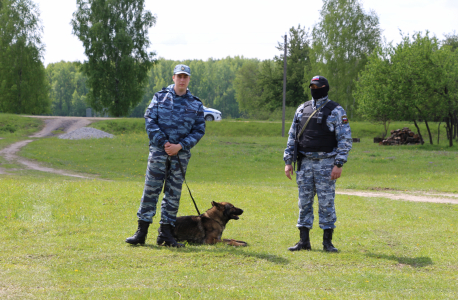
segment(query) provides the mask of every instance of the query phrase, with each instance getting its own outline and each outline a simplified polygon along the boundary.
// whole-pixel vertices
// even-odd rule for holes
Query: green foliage
[[[0,111],[14,113],[37,114],[46,114],[50,113],[50,103],[48,95],[49,87],[47,83],[44,67],[41,61],[41,56],[44,50],[44,46],[41,41],[42,26],[39,17],[39,12],[37,6],[30,0],[3,0],[0,11]]]
[[[364,119],[383,124],[385,129],[379,137],[386,137],[388,126],[391,120],[401,119],[396,104],[396,99],[393,94],[391,89],[392,87],[391,83],[393,80],[391,72],[391,65],[390,61],[391,49],[387,47],[383,48],[379,47],[369,56],[367,65],[365,67],[364,71],[360,73],[360,77],[356,84],[353,94],[358,101],[358,112]]]
[[[17,129],[14,125],[8,124],[7,124],[3,126],[0,126],[0,132],[5,132],[14,133]]]
[[[455,51],[456,48],[458,48],[458,34],[454,30],[453,33],[445,34],[445,38],[442,42],[442,45],[446,46],[450,46],[452,49],[452,51]]]
[[[154,25],[156,21],[155,17],[148,11],[144,11],[145,0],[77,0],[77,10],[73,15],[72,24],[74,33],[83,43],[88,60],[82,67],[87,77],[87,83],[90,88],[86,101],[98,112],[108,112],[114,116],[126,116],[142,99],[144,88],[147,81],[147,72],[153,64],[154,53],[146,53],[150,43],[148,36],[148,29]]]
[[[235,118],[240,116],[238,103],[234,100],[236,91],[233,84],[237,70],[245,63],[250,60],[237,56],[233,58],[229,57],[220,60],[208,59],[207,61],[197,60],[171,61],[171,60],[159,59],[149,74],[149,80],[141,103],[132,110],[131,117],[143,117],[145,111],[155,93],[173,83],[172,79],[174,66],[178,64],[187,64],[191,69],[191,80],[189,86],[191,93],[201,99],[204,105],[221,111],[224,118],[230,117]]]
[[[283,53],[272,60],[259,61],[255,60],[248,62],[241,67],[237,73],[234,85],[236,92],[236,98],[239,104],[241,111],[250,117],[260,119],[265,118],[273,111],[282,107],[283,83],[283,72],[284,68]],[[309,56],[309,33],[304,29],[299,24],[297,28],[293,27],[289,29],[289,35],[287,39],[287,76],[286,99],[286,106],[291,107],[295,107],[308,100],[307,88],[304,88],[304,75],[310,71],[311,66]],[[284,42],[279,42],[277,48],[282,53],[284,52]]]
[[[260,65],[259,61],[255,60],[249,60],[243,64],[241,68],[237,71],[235,80],[234,81],[235,97],[239,106],[240,111],[253,113],[257,111],[261,106],[262,100],[262,87],[258,84],[260,69]]]
[[[448,46],[440,47],[436,37],[429,37],[428,32],[426,34],[416,33],[411,36],[404,36],[402,42],[395,47],[389,45],[374,52],[371,56],[365,70],[361,72],[359,81],[354,95],[360,103],[360,111],[363,116],[372,121],[385,122],[392,120],[412,120],[415,124],[420,121],[424,121],[429,136],[430,144],[433,144],[432,130],[428,122],[437,121],[446,123],[450,146],[455,135],[452,129],[458,127],[457,115],[458,111],[458,83],[456,79],[458,75],[458,55]]]
[[[66,62],[62,61],[57,63],[50,63],[46,68],[47,77],[51,87],[50,96],[52,103],[52,114],[59,116],[86,116],[86,107],[89,107],[86,103],[86,95],[88,94],[89,90],[86,84],[87,78],[81,70],[81,63],[77,62]]]
[[[301,28],[300,23],[297,28],[292,27],[289,31],[289,36],[287,40],[287,74],[286,97],[286,105],[292,107],[296,107],[308,100],[309,101],[308,84],[304,84],[304,76],[311,71],[310,50],[310,34],[306,31],[305,27]],[[282,54],[278,56],[275,56],[274,60],[277,66],[277,70],[281,70],[281,91],[283,87],[284,42],[278,44],[277,48]],[[278,98],[270,99],[271,102],[279,103]],[[277,103],[277,108],[279,107]]]
[[[364,67],[367,61],[367,58],[378,45],[380,41],[381,31],[378,18],[374,11],[365,14],[360,0],[324,0],[322,8],[320,12],[320,20],[313,29],[312,66],[312,72],[306,76],[305,84],[307,87],[311,77],[314,75],[321,75],[325,77],[329,80],[330,89],[329,94],[331,99],[342,105],[346,110],[351,118],[357,107],[357,104],[352,94],[359,73]]]

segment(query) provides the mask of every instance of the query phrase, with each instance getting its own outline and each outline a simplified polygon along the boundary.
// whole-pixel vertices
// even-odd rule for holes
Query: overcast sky
[[[188,0],[160,1],[146,0],[146,9],[152,12],[157,18],[156,25],[148,31],[151,43],[150,51],[155,51],[158,57],[175,60],[194,59],[223,58],[229,56],[243,56],[247,58],[270,59],[279,54],[275,47],[290,27],[300,25],[312,29],[314,24],[318,22],[322,2],[318,0],[283,0],[279,1],[267,0],[260,1],[244,0],[219,1],[211,0]],[[442,40],[444,35],[458,29],[458,0],[361,0],[366,11],[373,10],[378,14],[383,35],[389,41],[400,42],[399,30],[405,33],[428,30]],[[70,22],[73,13],[76,9],[76,0],[34,0],[39,6],[44,27],[43,40],[46,46],[44,57],[45,64],[61,61],[82,61],[86,60],[82,44],[72,33]]]

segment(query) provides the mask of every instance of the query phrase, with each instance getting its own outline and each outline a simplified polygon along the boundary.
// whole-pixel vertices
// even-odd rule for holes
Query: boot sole
[[[125,242],[130,244],[133,245],[142,244],[140,245],[145,245],[145,241],[142,242],[138,242],[125,240]]]
[[[160,239],[160,241],[158,238],[157,243],[158,244],[156,245],[161,246],[175,247],[178,248],[185,247],[185,245],[180,243],[176,243],[176,245],[170,243],[164,240]]]
[[[288,250],[293,252],[294,251],[299,251],[304,250],[309,251],[313,250],[311,248],[307,248],[293,249],[288,248]]]
[[[334,253],[338,253],[339,252],[336,248],[336,250],[329,250],[323,249],[324,252]]]
[[[125,242],[131,245],[135,245],[139,244],[143,246],[146,244],[144,243],[137,243],[127,242],[127,241]]]
[[[294,249],[296,250],[287,249],[292,252],[305,250],[306,251],[311,251],[311,249],[296,249],[298,250]]]
[[[156,244],[159,246],[168,247],[180,248],[184,248],[185,246],[185,245],[178,243],[176,244],[178,245],[174,245],[169,243],[163,243],[159,244],[160,243]]]
[[[157,241],[157,245],[160,246],[175,247],[179,248],[181,247],[185,247],[185,245],[180,243],[172,244],[168,242],[165,240],[160,239],[160,241],[159,238]]]

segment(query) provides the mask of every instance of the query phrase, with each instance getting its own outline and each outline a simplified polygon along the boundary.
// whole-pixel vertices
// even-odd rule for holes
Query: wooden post
[[[284,65],[283,84],[283,95],[282,114],[282,137],[286,136],[285,135],[285,114],[286,90],[286,81],[287,63],[287,59],[286,61],[287,55],[287,36],[285,33],[284,40]]]

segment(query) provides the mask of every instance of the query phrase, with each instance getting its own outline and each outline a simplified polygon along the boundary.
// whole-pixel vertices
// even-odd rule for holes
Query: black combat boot
[[[299,227],[300,233],[300,241],[294,246],[287,249],[291,251],[306,250],[311,250],[311,246],[310,242],[309,233],[310,229],[305,227]]]
[[[338,249],[335,248],[332,243],[332,239],[333,229],[325,229],[323,235],[323,250],[327,252],[338,252]]]
[[[125,242],[135,245],[139,243],[139,244],[144,245],[147,236],[148,230],[150,223],[142,220],[138,220],[138,228],[134,235],[131,237],[127,238]]]
[[[184,244],[178,243],[177,243],[172,234],[172,225],[168,224],[161,224],[159,230],[159,234],[157,238],[157,243],[158,245],[162,245],[176,247],[184,247]]]

